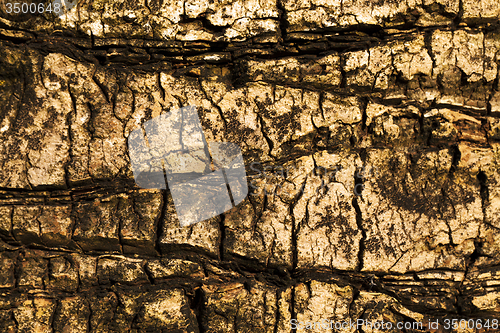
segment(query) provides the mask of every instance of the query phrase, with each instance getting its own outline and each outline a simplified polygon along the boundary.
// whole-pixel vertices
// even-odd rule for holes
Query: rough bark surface
[[[323,332],[322,328],[291,327],[290,322],[352,321],[423,322],[422,331],[432,331],[428,320],[440,320],[439,331],[444,331],[444,319],[498,318],[500,314],[500,28],[500,3],[496,0],[424,0],[418,1],[318,0],[216,0],[81,1],[65,15],[6,14],[7,0],[1,0],[0,27],[0,332]],[[127,149],[127,135],[143,122],[175,108],[196,104],[208,141],[229,141],[239,144],[243,151],[251,193],[243,203],[221,216],[181,229],[169,191],[139,189],[134,182]],[[402,331],[351,327],[335,331],[352,332]]]

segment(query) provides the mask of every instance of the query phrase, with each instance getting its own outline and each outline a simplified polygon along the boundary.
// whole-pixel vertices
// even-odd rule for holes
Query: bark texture
[[[324,332],[322,328],[291,327],[290,322],[352,321],[423,322],[422,331],[432,331],[428,320],[440,320],[439,331],[443,331],[445,318],[498,318],[500,314],[500,28],[500,3],[496,0],[324,0],[215,0],[82,1],[62,17],[51,14],[6,14],[7,0],[1,0],[0,27],[0,332]],[[169,110],[196,104],[207,140],[236,142],[243,150],[251,193],[239,206],[218,217],[181,229],[169,191],[139,189],[134,182],[127,149],[127,135],[142,123]],[[337,332],[399,332],[403,330],[348,327]]]

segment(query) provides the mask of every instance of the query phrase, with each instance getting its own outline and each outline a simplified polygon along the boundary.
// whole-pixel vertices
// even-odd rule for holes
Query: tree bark
[[[0,31],[0,332],[261,332],[377,332],[462,331],[450,320],[468,319],[470,332],[499,329],[500,295],[500,81],[500,4],[498,0],[350,1],[159,1],[80,1],[73,9],[60,13],[8,14],[9,0],[1,0]],[[197,107],[207,142],[236,142],[243,151],[250,193],[241,204],[221,215],[188,227],[180,227],[170,191],[140,189],[134,182],[127,145],[128,134],[149,119],[190,104]]]

